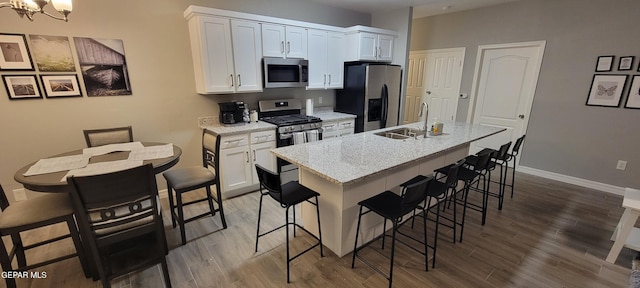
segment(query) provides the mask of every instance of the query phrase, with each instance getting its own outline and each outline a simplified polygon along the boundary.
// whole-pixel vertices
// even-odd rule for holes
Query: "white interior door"
[[[455,120],[457,110],[461,81],[465,48],[453,48],[447,49],[428,50],[425,77],[425,85],[424,98],[429,106],[429,122],[436,119],[440,120],[453,121]]]
[[[419,110],[425,90],[424,83],[424,75],[427,58],[427,54],[426,51],[411,51],[409,55],[407,86],[404,107],[404,118],[403,122],[404,124],[416,122],[419,120],[418,115]]]
[[[506,132],[499,133],[493,136],[472,143],[470,153],[474,153],[486,147],[497,149],[501,145],[511,140],[513,144],[516,139],[525,133],[537,83],[545,46],[545,41],[514,43],[507,44],[479,46],[471,102],[468,119],[473,119],[474,124],[506,128]]]

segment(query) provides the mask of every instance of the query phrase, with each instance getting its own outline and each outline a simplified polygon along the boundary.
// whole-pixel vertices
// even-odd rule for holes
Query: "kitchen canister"
[[[256,110],[251,110],[250,113],[250,121],[253,122],[257,122],[258,120],[258,114]]]
[[[314,104],[313,99],[307,99],[306,102],[306,115],[308,116],[312,116],[313,114],[313,108]]]

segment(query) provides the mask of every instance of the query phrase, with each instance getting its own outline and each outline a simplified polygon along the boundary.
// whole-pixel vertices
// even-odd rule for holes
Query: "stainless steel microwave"
[[[298,87],[306,87],[308,84],[308,61],[303,59],[287,59],[281,58],[263,57],[263,75],[264,79],[263,83],[265,88],[275,88]]]

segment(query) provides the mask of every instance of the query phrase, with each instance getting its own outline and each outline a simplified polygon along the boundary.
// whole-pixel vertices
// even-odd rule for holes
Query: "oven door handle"
[[[280,133],[279,136],[280,139],[288,139],[293,137],[293,133]],[[308,130],[302,131],[297,131],[300,132],[305,132],[310,131],[317,130],[319,134],[323,133],[323,128],[317,128],[315,129]]]
[[[294,134],[290,133],[280,133],[279,138],[282,139],[287,139],[292,138],[292,135]]]

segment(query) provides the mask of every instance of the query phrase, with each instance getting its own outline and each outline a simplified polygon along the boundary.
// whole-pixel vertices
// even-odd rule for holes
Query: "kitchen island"
[[[444,127],[443,134],[438,136],[429,136],[425,139],[422,135],[405,139],[393,139],[378,135],[377,133],[400,128],[422,129],[422,123],[415,123],[345,136],[321,141],[283,147],[271,150],[274,155],[298,166],[300,183],[319,193],[320,211],[324,245],[341,257],[352,251],[353,247],[358,211],[358,202],[387,190],[399,193],[398,185],[420,174],[425,175],[433,174],[433,170],[463,158],[468,154],[470,143],[503,131],[505,129],[458,122],[447,122]],[[359,246],[382,233],[382,219],[371,214],[362,217]],[[317,224],[315,208],[304,204],[301,209],[304,226],[317,235]]]

